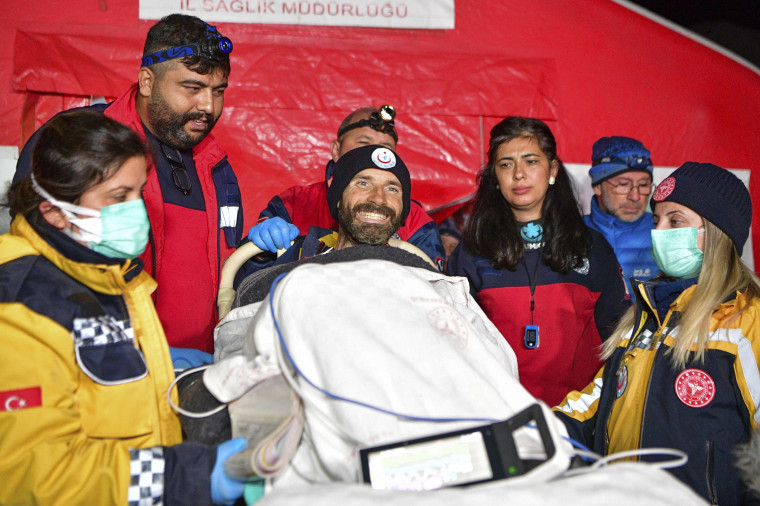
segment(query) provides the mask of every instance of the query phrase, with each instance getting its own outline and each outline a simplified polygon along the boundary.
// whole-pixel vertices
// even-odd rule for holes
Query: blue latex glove
[[[294,240],[299,235],[299,228],[279,217],[274,217],[265,220],[252,227],[249,231],[248,238],[261,249],[275,253],[277,250],[290,247],[290,242]]]
[[[180,371],[206,364],[209,364],[213,363],[213,355],[196,349],[188,348],[180,348],[170,347],[169,349],[175,371]]]
[[[211,487],[211,498],[213,503],[219,505],[233,505],[237,499],[242,498],[245,488],[245,482],[229,478],[225,473],[223,469],[223,464],[230,456],[243,450],[247,447],[247,441],[243,438],[235,438],[220,444],[217,448],[217,452],[216,461],[210,477]]]

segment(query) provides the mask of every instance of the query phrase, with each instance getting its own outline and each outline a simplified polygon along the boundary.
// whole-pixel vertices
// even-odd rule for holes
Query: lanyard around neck
[[[537,284],[538,274],[538,270],[541,259],[541,255],[537,253],[537,257],[532,277],[529,271],[525,255],[523,257],[522,262],[526,272],[526,275],[528,279],[531,296],[530,304],[531,318],[531,326],[534,322],[535,298],[535,292]]]

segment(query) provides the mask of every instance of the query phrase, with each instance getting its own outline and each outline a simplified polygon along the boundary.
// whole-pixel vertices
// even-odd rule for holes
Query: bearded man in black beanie
[[[246,266],[246,274],[275,265],[279,265],[358,245],[382,246],[393,240],[397,230],[409,213],[411,202],[411,182],[408,170],[402,159],[393,151],[382,145],[367,145],[352,150],[344,154],[335,164],[332,184],[327,191],[327,200],[330,213],[338,223],[338,230],[312,226],[306,236],[300,237],[273,263],[255,265],[250,261]],[[431,263],[423,252],[411,245],[404,243],[403,247]]]

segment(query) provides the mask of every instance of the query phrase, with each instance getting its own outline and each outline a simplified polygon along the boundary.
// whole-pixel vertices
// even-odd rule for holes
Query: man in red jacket
[[[164,18],[149,29],[136,82],[111,104],[90,107],[129,126],[147,143],[150,153],[147,182],[143,194],[151,225],[151,238],[142,259],[147,272],[156,278],[158,286],[153,298],[177,366],[183,358],[185,367],[209,360],[213,347],[213,329],[217,321],[216,300],[220,269],[224,261],[239,244],[243,231],[243,216],[239,186],[225,152],[210,133],[222,113],[230,68],[231,41],[219,33],[216,28],[193,16],[174,14]],[[37,138],[36,133],[23,148],[13,182],[29,176],[32,152]]]
[[[392,107],[386,105],[379,108],[366,107],[355,110],[347,116],[338,128],[337,138],[330,143],[331,159],[327,164],[325,180],[307,185],[290,187],[271,199],[267,207],[260,213],[258,224],[249,230],[249,239],[262,249],[272,252],[285,248],[301,233],[305,234],[313,226],[329,229],[338,229],[338,224],[331,215],[327,200],[327,192],[332,176],[334,163],[345,153],[357,147],[374,144],[384,146],[395,152],[398,139],[394,121],[396,113]],[[445,253],[436,224],[418,202],[412,200],[409,214],[396,234],[399,238],[416,246],[424,252],[442,269]]]

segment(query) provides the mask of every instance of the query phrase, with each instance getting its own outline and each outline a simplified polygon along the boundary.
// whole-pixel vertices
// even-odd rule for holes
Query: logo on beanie
[[[677,377],[674,386],[677,397],[687,406],[698,408],[705,406],[711,402],[715,395],[715,383],[711,376],[701,370],[692,368],[684,371]]]
[[[659,202],[663,200],[669,196],[673,191],[675,187],[675,178],[671,176],[662,181],[657,187],[652,197],[653,201]]]
[[[377,148],[372,152],[371,158],[374,164],[379,167],[385,169],[393,168],[396,164],[396,158],[394,154],[390,149],[386,148]]]

